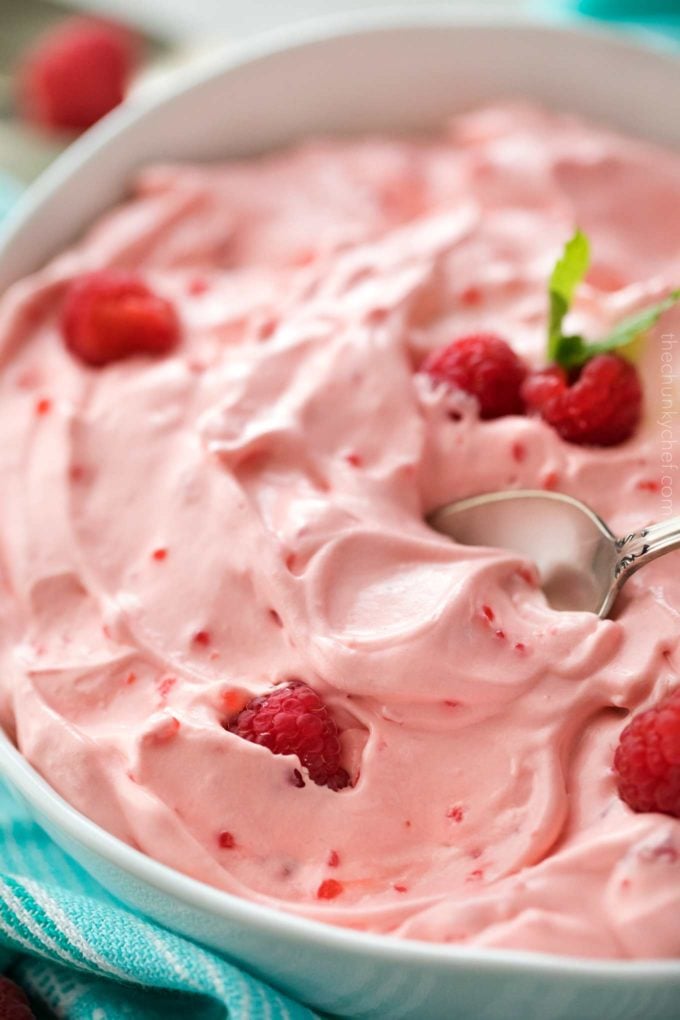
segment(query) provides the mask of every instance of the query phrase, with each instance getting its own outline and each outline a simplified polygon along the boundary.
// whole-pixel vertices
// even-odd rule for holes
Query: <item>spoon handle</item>
[[[616,547],[619,554],[615,569],[615,576],[620,585],[633,573],[657,557],[680,547],[680,516],[675,516],[663,522],[649,525],[639,531],[628,534],[616,540]]]

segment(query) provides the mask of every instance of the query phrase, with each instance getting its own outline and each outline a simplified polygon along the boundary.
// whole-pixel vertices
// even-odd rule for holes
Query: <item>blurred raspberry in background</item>
[[[122,102],[139,56],[140,42],[137,36],[124,26],[97,18],[81,17],[68,19],[42,35],[20,60],[17,72],[17,104],[22,115],[33,124],[57,132],[76,134],[87,129]]]
[[[25,993],[14,983],[5,977],[0,976],[0,1020],[35,1020],[34,1016]]]

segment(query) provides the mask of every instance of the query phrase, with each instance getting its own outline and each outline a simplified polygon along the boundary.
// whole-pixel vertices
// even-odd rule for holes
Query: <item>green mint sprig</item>
[[[587,236],[579,229],[566,244],[549,280],[548,358],[551,363],[556,363],[567,369],[579,367],[595,355],[624,349],[654,325],[660,316],[680,300],[680,288],[676,289],[666,298],[624,319],[608,334],[599,340],[590,342],[580,335],[565,335],[562,330],[563,321],[570,309],[576,289],[585,276],[590,262],[590,246]]]

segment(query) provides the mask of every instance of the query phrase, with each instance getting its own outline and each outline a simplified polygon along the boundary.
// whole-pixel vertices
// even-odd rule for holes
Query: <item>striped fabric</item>
[[[122,906],[70,859],[33,823],[24,806],[0,783],[0,969],[23,986],[32,999],[38,1018],[55,1016],[64,1020],[187,1020],[301,1020],[313,1020],[315,1015],[211,952],[144,919]]]

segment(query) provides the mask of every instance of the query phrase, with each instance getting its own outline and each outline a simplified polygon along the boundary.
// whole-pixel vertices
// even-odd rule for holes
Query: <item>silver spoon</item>
[[[487,494],[451,503],[439,508],[429,515],[428,522],[433,528],[463,544],[513,550],[535,562],[543,589],[550,605],[555,609],[593,612],[604,618],[608,616],[622,587],[632,574],[655,558],[680,547],[680,517],[674,517],[618,538],[610,530],[601,518],[585,504],[567,495],[537,490],[515,490]]]

